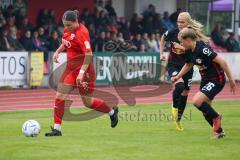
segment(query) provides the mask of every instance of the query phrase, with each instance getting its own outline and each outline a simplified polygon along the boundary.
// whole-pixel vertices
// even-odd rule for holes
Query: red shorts
[[[80,96],[81,95],[88,95],[93,93],[95,86],[95,72],[87,71],[85,72],[83,82],[85,82],[87,83],[87,87],[83,87],[82,85],[78,86],[76,84],[76,80],[79,73],[79,70],[73,71],[68,68],[66,68],[66,69],[62,75],[60,79],[60,83],[63,83],[65,85],[69,85],[73,87],[74,89],[77,88],[78,88]]]

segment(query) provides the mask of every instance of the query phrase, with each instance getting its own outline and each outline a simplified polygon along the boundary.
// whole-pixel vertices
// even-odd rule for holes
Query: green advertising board
[[[115,53],[105,52],[100,53],[95,51],[94,56],[94,63],[96,71],[96,85],[107,85],[111,84],[116,85],[128,85],[149,84],[158,83],[161,75],[161,63],[160,58],[158,53],[153,53],[145,52],[147,53],[131,52],[119,52]]]

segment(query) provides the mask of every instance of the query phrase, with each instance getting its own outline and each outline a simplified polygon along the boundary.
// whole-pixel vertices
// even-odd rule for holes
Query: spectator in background
[[[80,22],[85,21],[86,25],[93,24],[94,22],[93,16],[90,15],[89,12],[88,8],[84,8],[82,12],[82,13],[79,18],[80,18]]]
[[[41,41],[43,46],[44,45],[47,49],[49,45],[49,44],[47,40],[47,38],[45,34],[45,31],[43,27],[39,27],[38,30],[38,37]]]
[[[8,39],[9,43],[12,47],[14,51],[23,51],[25,50],[21,43],[18,41],[17,36],[17,28],[15,27],[11,27],[9,30],[9,35]]]
[[[96,39],[95,50],[98,52],[103,52],[104,50],[104,45],[106,42],[106,38],[105,40],[106,36],[106,35],[104,31],[103,30],[100,34],[100,36]]]
[[[155,33],[154,35],[153,32],[150,36],[150,37],[147,41],[149,47],[147,51],[152,52],[156,52],[157,50],[157,45]]]
[[[161,15],[160,14],[156,14],[154,17],[153,22],[153,28],[154,32],[157,32],[162,34],[166,32],[166,28],[165,30],[164,26],[162,22]]]
[[[222,34],[222,28],[220,24],[217,24],[213,30],[211,34],[211,37],[213,41],[215,44],[220,46],[224,48],[225,48],[225,41]]]
[[[148,37],[148,33],[144,33],[142,36],[142,44],[144,44],[145,48],[145,50],[148,50],[149,48],[148,42],[149,38]]]
[[[105,28],[108,23],[108,20],[105,15],[105,12],[104,11],[100,11],[99,13],[99,17],[96,17],[96,20],[95,27],[99,29],[100,30],[104,30],[104,26]]]
[[[142,31],[142,26],[137,13],[134,13],[134,14],[131,20],[130,25],[130,33],[134,35],[138,34],[139,32],[141,35]]]
[[[149,4],[147,9],[143,12],[143,17],[146,18],[150,17],[154,17],[156,13],[155,8],[156,7],[152,4]]]
[[[24,0],[16,0],[14,4],[13,2],[14,13],[15,11],[15,13],[20,12],[24,15],[26,15],[27,8],[26,10],[26,4],[22,1]]]
[[[3,13],[4,17],[6,17],[6,19],[10,17],[14,17],[15,16],[15,12],[13,6],[11,5],[9,6],[8,7]]]
[[[176,12],[172,13],[169,18],[174,25],[177,26],[177,23],[178,15],[182,12],[181,8],[178,8]]]
[[[24,34],[20,39],[20,42],[23,46],[26,51],[34,51],[34,47],[31,37],[31,31],[30,30],[26,30]]]
[[[43,44],[41,40],[38,36],[39,36],[37,31],[34,31],[33,35],[32,40],[34,47],[34,48],[36,51],[40,51],[44,52],[44,61],[47,62],[48,58],[48,51],[45,45],[44,46],[44,42]]]
[[[15,16],[10,16],[12,17],[8,17],[7,20],[6,26],[7,28],[16,27],[15,22]]]
[[[93,23],[90,23],[88,27],[90,39],[91,39],[91,43],[90,41],[92,48],[92,50],[95,51],[95,46],[97,35],[96,30]]]
[[[142,23],[143,29],[143,31],[150,34],[153,33],[153,28],[154,30],[153,25],[153,17],[151,16],[146,17],[143,21],[143,25]]]
[[[141,35],[142,34],[136,34],[133,40],[132,41],[132,42],[135,47],[136,51],[139,51],[140,49],[140,45],[142,44]]]
[[[8,32],[7,28],[2,28],[0,34],[0,51],[14,51],[14,49],[12,45],[10,44],[8,36]]]
[[[25,34],[25,32],[29,30],[30,31],[32,32],[34,28],[33,26],[29,21],[27,17],[25,17],[22,21],[19,27],[20,32],[23,34]]]
[[[49,51],[56,51],[61,44],[60,41],[58,34],[56,31],[53,31],[51,35],[51,36],[48,41],[49,41]]]
[[[52,9],[50,9],[48,15],[49,13],[49,19],[48,17],[49,22],[46,24],[44,25],[48,25],[48,32],[51,33],[52,33],[53,30],[56,30],[57,26],[57,24],[55,16],[55,11]]]
[[[117,41],[120,42],[124,42],[123,34],[120,32],[118,32],[117,37]]]
[[[39,12],[39,13],[37,17],[37,26],[43,26],[44,24],[48,24],[49,20],[49,18],[48,9],[44,8],[46,9],[41,9]]]
[[[125,18],[121,18],[119,22],[118,23],[119,33],[120,31],[123,35],[123,38],[127,40],[129,39],[130,35],[129,26],[128,28],[127,20]]]
[[[160,48],[161,34],[160,33],[156,33],[156,37],[157,47],[155,50],[155,52],[161,53],[160,52]]]
[[[102,0],[98,0],[96,4],[97,9],[100,13],[102,11],[105,13],[103,14],[107,13],[107,11],[104,6],[104,4]]]
[[[166,10],[164,13],[163,20],[162,21],[164,25],[167,30],[174,29],[175,28],[174,24],[170,21],[169,16],[169,14]]]
[[[234,37],[234,33],[233,32],[229,32],[229,37],[227,38],[225,46],[226,46],[227,51],[232,52],[240,52],[240,46],[238,42]]]
[[[111,32],[107,31],[105,37],[106,37],[105,40],[107,42],[111,40]]]
[[[106,9],[110,17],[117,17],[117,15],[114,8],[112,6],[112,0],[108,0],[107,4],[105,5],[105,9]]]
[[[142,44],[140,46],[139,52],[145,53],[144,52],[146,51],[145,46],[146,45]]]
[[[6,24],[6,20],[4,16],[3,15],[2,10],[0,10],[0,28],[4,26]]]
[[[115,32],[110,32],[110,37],[111,35],[110,40],[111,41],[117,43],[119,43],[117,36],[117,33]]]

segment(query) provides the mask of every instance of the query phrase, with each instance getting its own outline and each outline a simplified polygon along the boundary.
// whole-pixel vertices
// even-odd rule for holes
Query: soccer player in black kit
[[[198,37],[202,40],[207,41],[207,37],[201,32],[203,26],[198,22],[192,19],[189,13],[187,12],[183,12],[179,14],[177,22],[178,28],[174,29],[168,31],[162,36],[160,44],[160,54],[161,60],[165,60],[164,53],[165,42],[170,42],[171,44],[168,60],[167,71],[170,77],[176,76],[185,64],[184,59],[181,53],[184,52],[184,48],[180,45],[179,46],[178,34],[182,29],[188,26],[191,26],[197,33]],[[191,68],[183,77],[174,82],[173,83],[172,102],[173,100],[172,110],[173,120],[175,121],[176,125],[176,129],[180,131],[183,131],[183,127],[180,121],[185,109],[187,101],[188,94],[191,87],[192,77],[193,73],[193,69]]]
[[[180,31],[178,36],[182,46],[185,48],[184,58],[186,63],[185,64],[179,73],[179,74],[171,78],[172,81],[176,81],[187,73],[195,64],[198,68],[201,76],[200,91],[195,94],[192,101],[194,106],[195,106],[200,110],[207,121],[213,128],[214,134],[216,138],[220,138],[225,136],[224,131],[221,126],[221,121],[222,117],[221,113],[215,111],[211,105],[214,98],[224,87],[226,80],[224,72],[225,72],[228,78],[232,94],[235,93],[236,85],[231,72],[228,65],[225,60],[218,55],[203,41],[199,40],[194,30],[190,28],[185,28]]]

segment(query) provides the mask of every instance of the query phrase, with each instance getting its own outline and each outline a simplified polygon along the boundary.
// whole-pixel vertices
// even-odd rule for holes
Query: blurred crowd
[[[101,52],[107,50],[105,46],[106,42],[111,42],[116,47],[118,47],[122,45],[123,47],[128,41],[127,51],[146,52],[159,52],[160,48],[159,44],[161,35],[167,30],[172,29],[176,27],[177,17],[181,11],[180,7],[175,13],[170,14],[166,11],[162,14],[156,12],[154,5],[150,4],[147,8],[141,15],[134,13],[130,20],[126,18],[118,16],[114,8],[112,7],[111,0],[104,4],[103,1],[99,0],[96,5],[92,13],[86,8],[80,11],[79,21],[85,25],[86,25],[89,30],[93,50]],[[44,56],[45,62],[48,58],[48,53],[57,49],[61,42],[61,35],[63,31],[63,27],[62,22],[56,22],[55,13],[53,9],[40,9],[35,26],[28,20],[26,4],[21,0],[17,0],[14,4],[5,9],[0,8],[0,51],[40,51],[44,52]],[[221,46],[229,51],[240,51],[239,43],[234,38],[233,34],[229,32],[229,37],[225,38],[222,36],[221,27],[216,26],[211,35],[213,42],[217,45]]]

